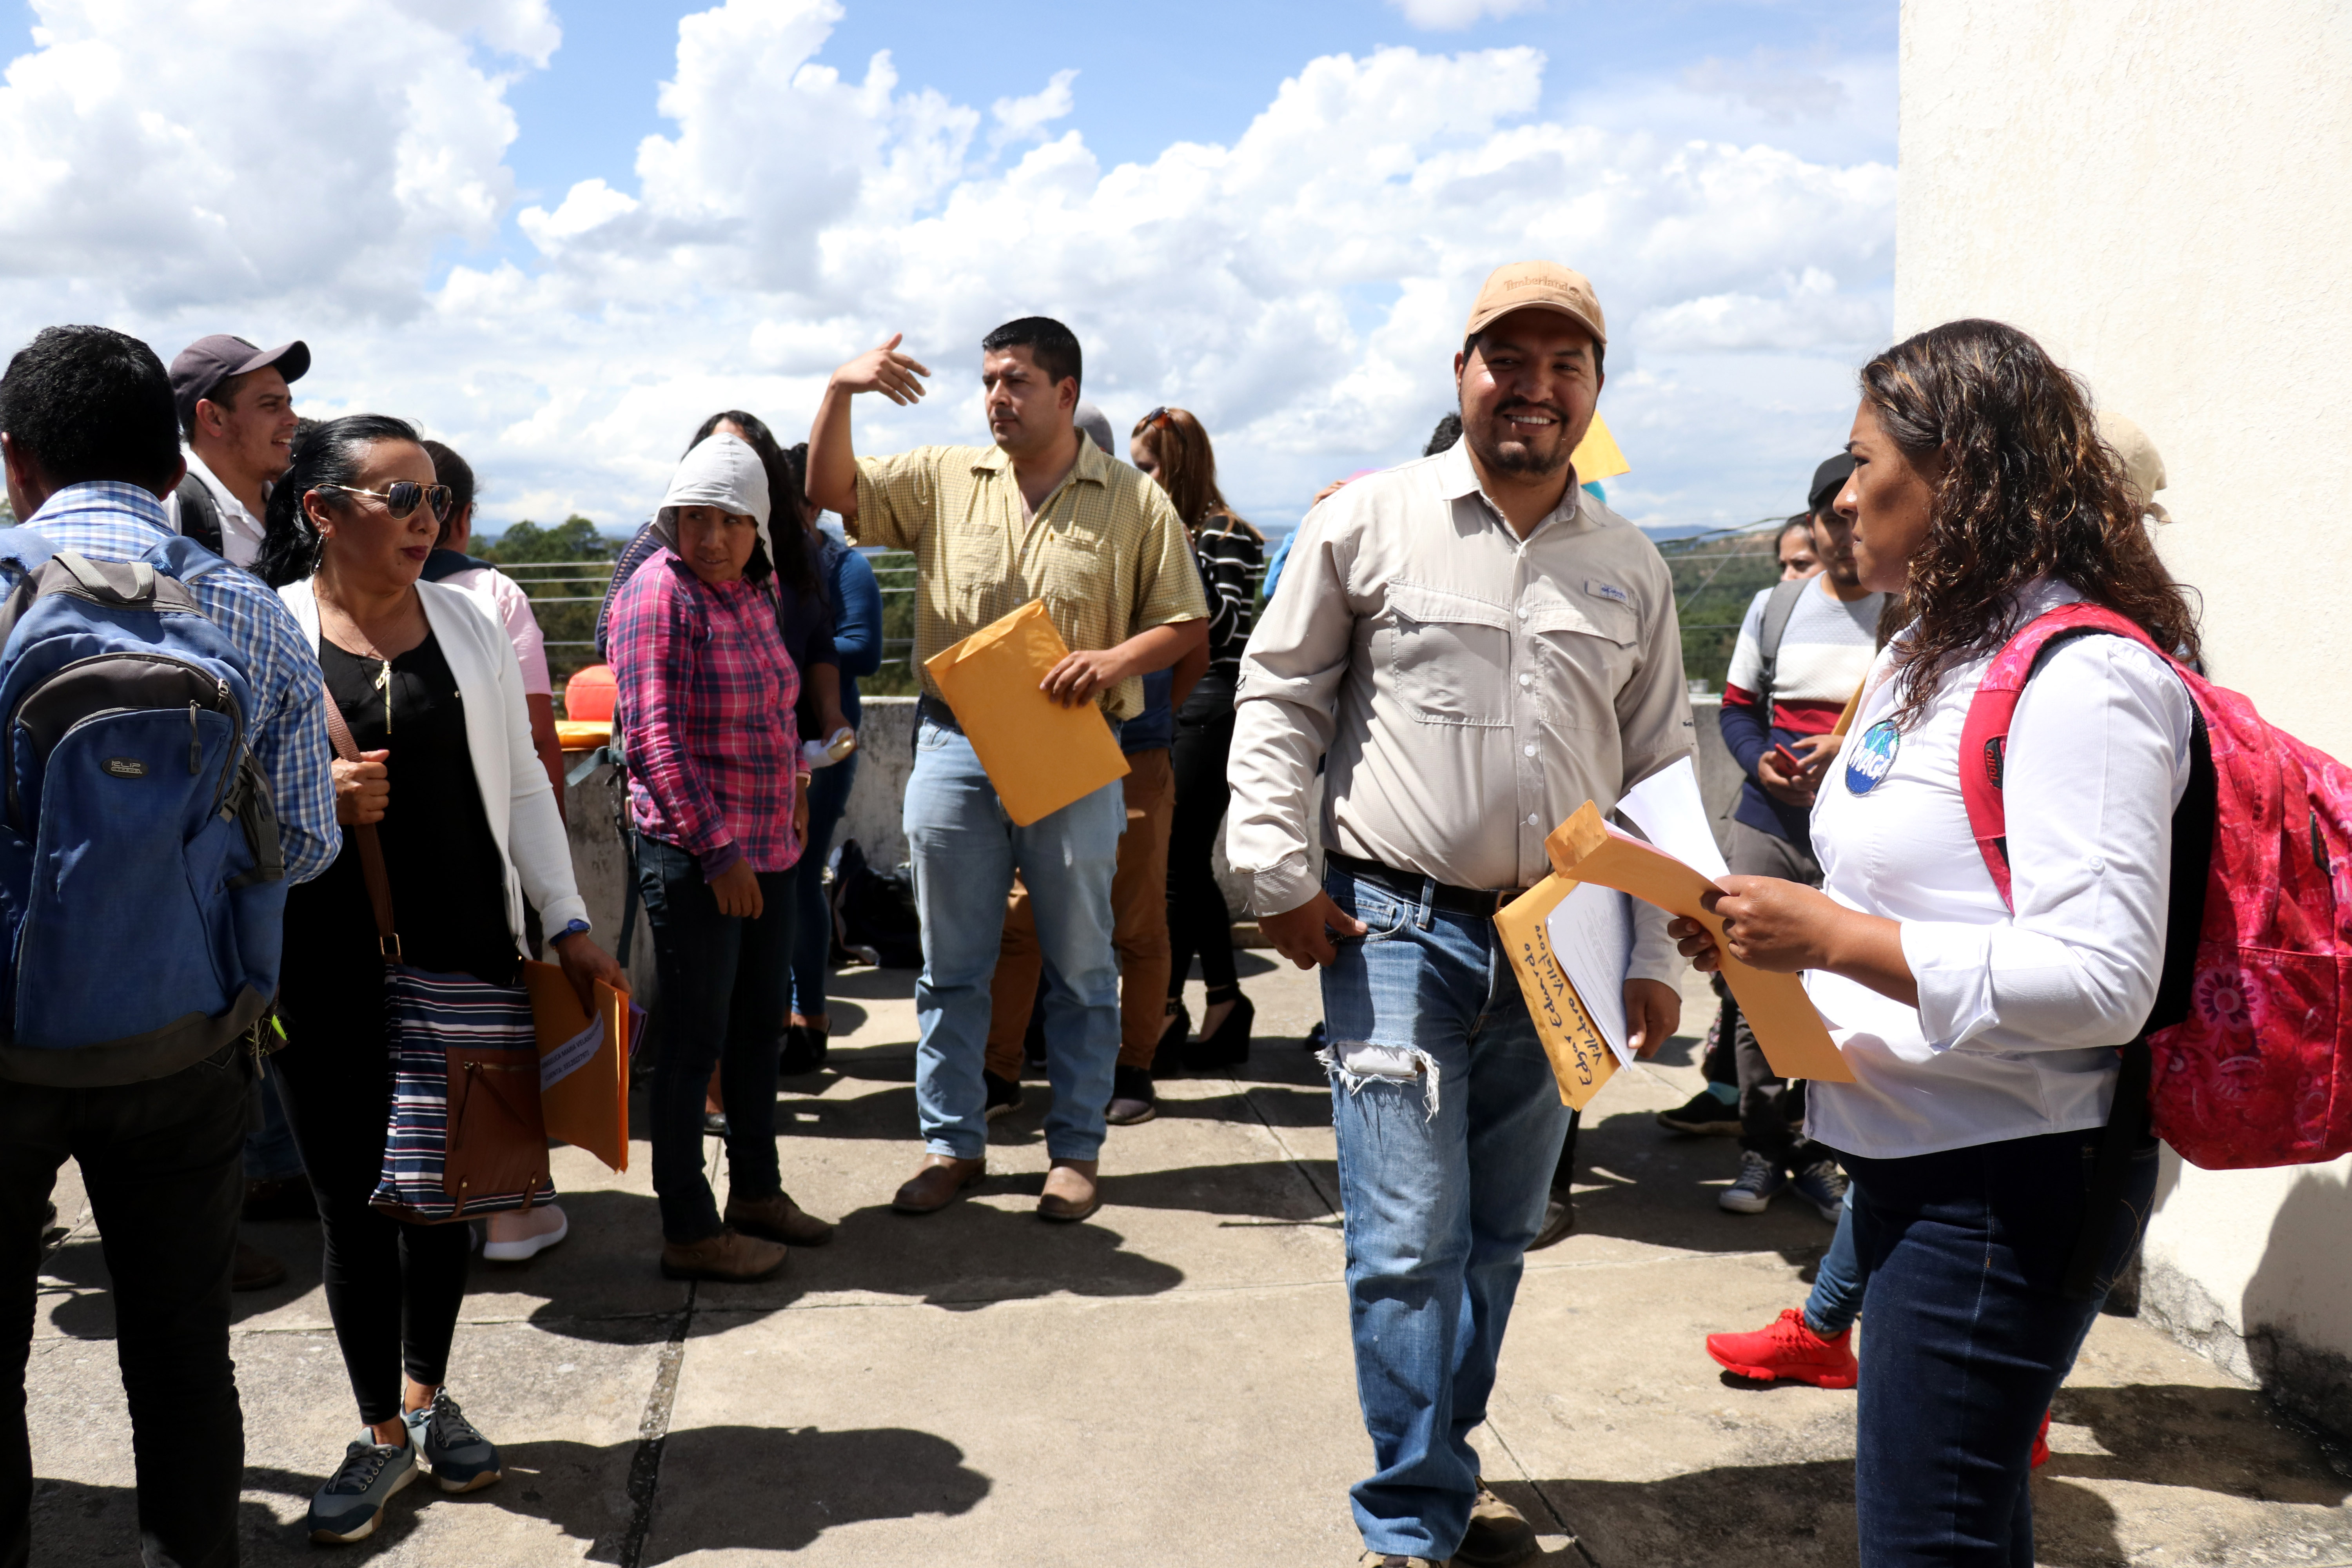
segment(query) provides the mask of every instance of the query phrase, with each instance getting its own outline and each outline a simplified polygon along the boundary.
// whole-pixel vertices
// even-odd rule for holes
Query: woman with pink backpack
[[[1863,1337],[1855,1488],[1864,1564],[2033,1563],[2028,1451],[2117,1268],[2133,1249],[2152,1202],[2158,1143],[2146,1131],[2144,1075],[2124,1084],[2118,1046],[2139,1038],[2158,1005],[2174,900],[2176,815],[2205,760],[2197,702],[2161,649],[2196,655],[2192,610],[2147,542],[2139,498],[2098,432],[2085,393],[2031,337],[1996,322],[1966,320],[1910,338],[1865,365],[1850,447],[1857,467],[1834,504],[1851,519],[1864,585],[1906,595],[1916,619],[1879,655],[1843,750],[1828,763],[1812,823],[1824,887],[1734,876],[1717,906],[1731,952],[1763,969],[1802,972],[1855,1081],[1813,1083],[1808,1130],[1853,1173],[1855,1247],[1870,1281],[1870,1331]],[[2100,606],[2145,637],[2073,635],[2011,671],[2001,656],[2028,622],[2074,603]],[[1971,707],[1989,672],[2023,686],[2003,731],[1986,739]],[[1685,952],[1712,970],[1717,946],[1696,921],[1677,921]],[[1989,828],[1969,769],[1985,774],[2007,819]],[[2102,1161],[2111,1109],[2129,1138]]]

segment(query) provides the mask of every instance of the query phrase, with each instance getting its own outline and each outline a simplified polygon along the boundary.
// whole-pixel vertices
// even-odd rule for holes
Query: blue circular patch
[[[1866,795],[1884,780],[1893,766],[1900,744],[1900,733],[1893,721],[1883,721],[1870,728],[1858,742],[1847,764],[1845,778],[1848,791],[1854,795]]]

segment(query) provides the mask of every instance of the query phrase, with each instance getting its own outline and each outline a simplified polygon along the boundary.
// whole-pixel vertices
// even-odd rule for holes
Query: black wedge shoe
[[[1254,1003],[1243,994],[1214,1032],[1190,1045],[1182,1055],[1187,1068],[1196,1072],[1216,1070],[1247,1062],[1255,1012]]]

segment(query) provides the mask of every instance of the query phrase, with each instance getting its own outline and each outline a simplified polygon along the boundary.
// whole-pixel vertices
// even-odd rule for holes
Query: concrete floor
[[[735,1563],[1034,1565],[1317,1565],[1355,1560],[1345,1489],[1369,1465],[1352,1387],[1327,1092],[1296,1039],[1320,1012],[1312,980],[1250,960],[1260,1044],[1237,1078],[1171,1082],[1156,1122],[1114,1132],[1105,1157],[1108,1206],[1087,1226],[1050,1228],[1029,1214],[1044,1174],[1038,1083],[1024,1111],[996,1125],[991,1179],[972,1200],[922,1220],[890,1214],[887,1199],[914,1164],[910,975],[845,973],[832,1068],[786,1088],[781,1117],[787,1186],[841,1232],[767,1286],[690,1288],[660,1279],[645,1145],[622,1178],[568,1149],[556,1155],[572,1239],[528,1266],[478,1265],[450,1385],[509,1461],[503,1485],[456,1500],[416,1487],[396,1500],[378,1537],[343,1554],[389,1564]],[[1558,1568],[1853,1563],[1853,1394],[1731,1381],[1702,1352],[1706,1331],[1759,1326],[1801,1296],[1831,1227],[1790,1203],[1744,1219],[1714,1206],[1737,1162],[1730,1141],[1673,1138],[1650,1120],[1698,1083],[1689,1040],[1606,1089],[1582,1137],[1579,1234],[1529,1261],[1482,1452],[1488,1479],[1535,1521]],[[2057,1407],[2053,1459],[2035,1484],[2042,1563],[2064,1566],[2352,1563],[2348,1467],[2209,1364],[2133,1321],[2104,1317]],[[137,1563],[128,1433],[112,1354],[105,1267],[69,1168],[58,1206],[72,1233],[48,1258],[28,1377],[38,1565]],[[265,1564],[317,1560],[296,1526],[356,1425],[318,1283],[315,1225],[248,1227],[292,1267],[285,1287],[239,1299],[236,1346],[247,1417],[247,1561]]]

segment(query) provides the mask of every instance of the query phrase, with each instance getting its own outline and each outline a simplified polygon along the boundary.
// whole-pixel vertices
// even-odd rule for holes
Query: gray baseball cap
[[[310,364],[310,351],[299,339],[266,350],[238,336],[216,333],[200,339],[182,351],[171,364],[170,374],[177,412],[184,430],[192,425],[195,405],[227,379],[275,364],[289,384],[305,375]]]

